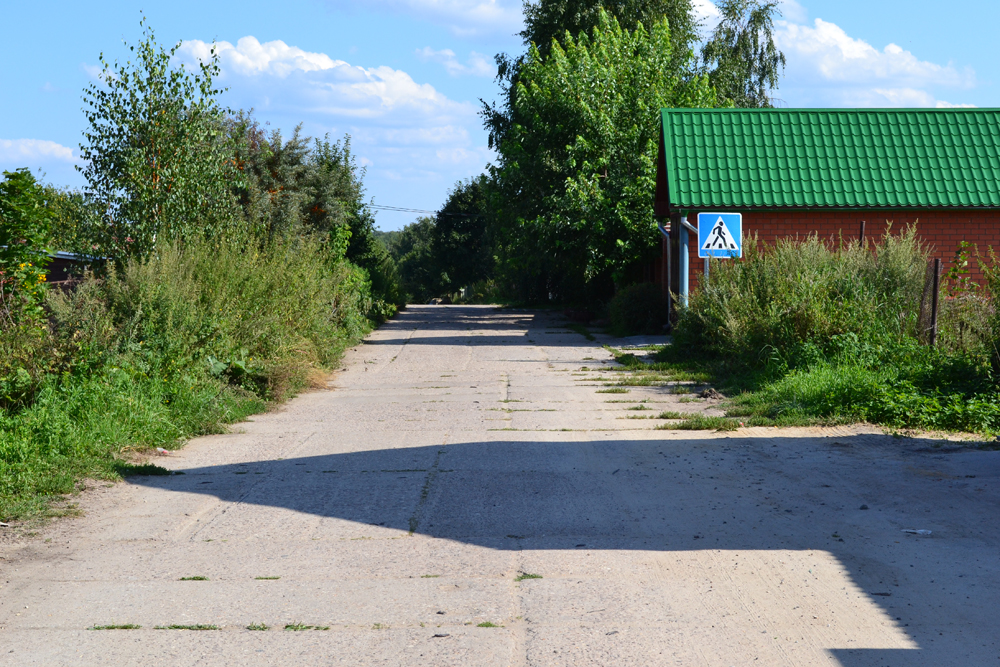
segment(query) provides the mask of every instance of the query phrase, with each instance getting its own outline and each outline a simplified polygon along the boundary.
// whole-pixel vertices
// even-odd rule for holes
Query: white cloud
[[[32,139],[20,139],[14,140],[0,139],[0,164],[16,164],[22,166],[34,167],[42,163],[60,162],[71,163],[77,162],[72,149],[52,141]]]
[[[474,113],[473,106],[450,100],[429,84],[416,83],[406,72],[385,66],[366,68],[330,58],[327,54],[307,52],[278,40],[261,44],[255,37],[242,37],[235,45],[226,41],[214,44],[222,70],[222,82],[234,86],[234,92],[257,95],[257,108],[296,108],[305,113],[317,113],[335,116],[372,119],[392,117],[396,123],[408,114],[418,113],[419,120],[449,119]],[[208,58],[213,45],[197,40],[183,42],[178,52],[178,61],[187,64]]]
[[[236,108],[254,108],[258,118],[286,131],[303,122],[306,135],[319,136],[328,133],[335,139],[349,133],[358,164],[367,168],[366,185],[370,194],[380,203],[427,209],[440,206],[453,182],[480,172],[490,158],[476,104],[451,99],[429,84],[415,81],[409,73],[387,66],[363,67],[276,41],[261,43],[250,35],[234,43],[220,42],[215,45],[221,68],[219,83],[229,88],[222,102]],[[451,51],[424,50],[421,55],[459,73],[477,74],[482,67],[474,52],[463,65]],[[183,43],[177,54],[178,62],[189,66],[207,57],[213,45],[194,39]],[[409,221],[404,214],[379,213],[380,224],[396,227]]]
[[[520,0],[368,0],[365,4],[367,8],[379,8],[390,11],[403,12],[420,19],[445,26],[458,36],[469,37],[491,34],[508,37],[522,30],[522,10]],[[352,0],[328,0],[329,4],[342,8],[351,9],[356,3]]]
[[[436,51],[429,47],[425,47],[416,51],[417,56],[422,60],[441,63],[452,77],[468,74],[478,76],[495,77],[497,69],[494,63],[484,55],[473,51],[465,64],[460,63],[453,50],[447,49]]]
[[[778,97],[786,106],[879,107],[950,107],[967,105],[949,103],[937,98],[937,88],[968,89],[976,86],[976,75],[970,67],[959,68],[950,63],[943,65],[919,59],[915,54],[891,43],[880,50],[863,40],[852,37],[834,23],[817,18],[807,25],[807,12],[797,0],[780,0],[782,18],[776,22],[775,36],[778,47],[787,56],[787,67],[777,92]],[[709,0],[693,0],[707,35],[719,21],[719,9]]]
[[[778,29],[777,38],[779,46],[786,54],[790,63],[807,66],[817,71],[826,81],[861,83],[892,82],[894,87],[938,85],[969,87],[975,83],[975,75],[969,68],[961,71],[950,65],[942,65],[920,60],[913,54],[892,43],[880,51],[864,41],[850,37],[838,25],[816,18],[813,27],[786,22]]]

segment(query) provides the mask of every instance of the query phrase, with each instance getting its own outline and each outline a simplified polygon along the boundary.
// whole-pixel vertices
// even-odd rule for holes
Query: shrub
[[[615,295],[609,305],[609,316],[612,330],[618,337],[645,333],[660,333],[667,319],[667,306],[660,287],[654,283],[642,283],[624,288]]]
[[[363,271],[336,257],[314,237],[279,238],[262,248],[215,240],[196,240],[184,245],[163,245],[145,259],[134,258],[120,270],[112,267],[102,280],[89,276],[74,292],[49,294],[54,329],[47,339],[56,372],[43,375],[32,401],[0,410],[0,520],[36,509],[42,497],[69,492],[82,477],[116,477],[116,460],[124,451],[169,446],[188,436],[220,431],[224,425],[264,408],[265,401],[282,399],[313,381],[370,327],[365,315],[371,306]]]
[[[790,366],[836,352],[837,338],[849,333],[869,345],[890,345],[916,335],[928,253],[911,225],[898,237],[887,233],[877,244],[861,247],[854,243],[838,248],[813,236],[804,239],[781,239],[773,246],[759,247],[754,239],[745,244],[744,260],[714,262],[710,283],[692,295],[688,307],[680,308],[674,341],[681,345],[710,352],[758,366],[774,363]]]

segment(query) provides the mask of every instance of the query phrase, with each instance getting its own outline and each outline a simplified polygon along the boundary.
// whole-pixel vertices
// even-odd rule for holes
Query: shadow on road
[[[189,469],[181,476],[132,478],[131,482],[179,492],[209,494],[234,503],[276,507],[500,549],[583,549],[665,551],[710,550],[819,550],[832,553],[849,572],[854,583],[922,647],[920,651],[845,650],[832,652],[843,666],[996,664],[1000,626],[990,609],[997,604],[997,482],[1000,477],[1000,452],[935,452],[928,443],[909,441],[901,458],[899,441],[879,436],[858,436],[833,441],[829,438],[558,442],[472,442],[443,446],[389,449]],[[924,539],[901,533],[904,528],[932,528],[934,536]],[[983,636],[984,612],[992,632]]]

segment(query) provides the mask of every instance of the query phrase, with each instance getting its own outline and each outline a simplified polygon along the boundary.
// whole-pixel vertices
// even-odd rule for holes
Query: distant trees
[[[705,70],[709,72],[709,80],[716,89],[721,103],[743,108],[766,108],[772,106],[772,91],[777,88],[780,76],[786,62],[785,56],[777,49],[773,39],[773,20],[780,15],[779,2],[772,0],[724,0],[718,4],[720,21],[701,50]]]

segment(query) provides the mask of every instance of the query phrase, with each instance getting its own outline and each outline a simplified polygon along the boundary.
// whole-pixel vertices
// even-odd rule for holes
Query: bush
[[[838,249],[814,236],[803,239],[781,239],[773,246],[759,247],[755,239],[746,242],[744,260],[713,262],[710,284],[692,294],[688,307],[680,309],[674,340],[681,345],[737,359],[757,367],[775,362],[789,366],[836,351],[831,347],[839,335],[853,334],[870,345],[891,345],[909,337],[916,337],[928,254],[912,226],[896,237],[887,233],[877,244],[862,247],[852,243]]]
[[[654,283],[642,283],[624,288],[613,297],[609,305],[609,315],[612,331],[618,336],[660,333],[667,320],[667,306],[660,287]]]
[[[22,515],[38,505],[40,496],[70,492],[81,477],[114,477],[123,451],[170,446],[191,435],[218,432],[223,425],[260,410],[269,401],[282,399],[322,377],[321,372],[337,361],[343,349],[367,332],[371,303],[363,271],[332,254],[315,238],[298,236],[274,241],[262,248],[220,241],[196,240],[184,245],[164,245],[143,260],[137,258],[99,280],[90,275],[74,292],[49,294],[53,328],[43,342],[53,371],[43,375],[32,401],[0,410],[0,519]]]

